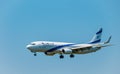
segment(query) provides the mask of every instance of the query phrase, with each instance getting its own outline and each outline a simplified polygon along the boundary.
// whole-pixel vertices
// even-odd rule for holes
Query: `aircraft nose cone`
[[[26,48],[29,49],[32,47],[29,45],[27,45]]]

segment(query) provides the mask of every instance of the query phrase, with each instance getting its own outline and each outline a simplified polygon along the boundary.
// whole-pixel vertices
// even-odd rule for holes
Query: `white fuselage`
[[[55,55],[56,54],[60,54],[60,58],[64,58],[63,54],[70,54],[70,57],[73,58],[74,56],[74,54],[84,54],[88,53],[95,52],[103,47],[110,46],[109,43],[111,39],[111,35],[109,38],[106,42],[100,43],[101,41],[102,32],[102,28],[99,28],[101,29],[97,32],[89,43],[83,44],[68,43],[64,42],[56,42],[44,41],[40,41],[32,42],[31,44],[27,45],[27,49],[28,49],[35,54],[34,55],[34,56],[38,55],[35,53],[40,52],[44,52],[46,55],[51,56]]]
[[[86,46],[89,48],[85,48],[83,51],[82,48],[80,49],[82,50],[77,50],[71,53],[76,54],[83,54],[97,51],[97,50],[101,48],[95,47],[97,45],[89,44],[78,44],[72,43],[58,42],[43,41],[38,41],[34,42],[30,43],[32,44],[27,45],[27,47],[30,51],[35,53],[36,52],[49,52],[50,54],[57,53],[62,54],[62,52],[63,54],[62,50],[68,51],[72,51],[71,48],[83,47],[87,47]],[[65,54],[72,54],[70,53],[63,53]]]

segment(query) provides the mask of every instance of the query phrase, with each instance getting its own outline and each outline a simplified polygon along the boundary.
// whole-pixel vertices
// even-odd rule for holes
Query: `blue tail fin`
[[[102,28],[100,28],[100,29],[95,35],[89,43],[91,43],[92,44],[101,42],[102,30]]]

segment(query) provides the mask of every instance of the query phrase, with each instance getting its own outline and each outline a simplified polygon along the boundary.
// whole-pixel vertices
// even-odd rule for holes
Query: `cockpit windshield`
[[[37,45],[35,43],[31,43],[31,45]]]

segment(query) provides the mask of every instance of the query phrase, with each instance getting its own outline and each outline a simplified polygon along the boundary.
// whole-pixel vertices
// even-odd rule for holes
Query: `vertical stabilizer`
[[[92,44],[101,42],[101,38],[103,29],[101,27],[100,30],[97,32],[89,43],[91,43]]]

